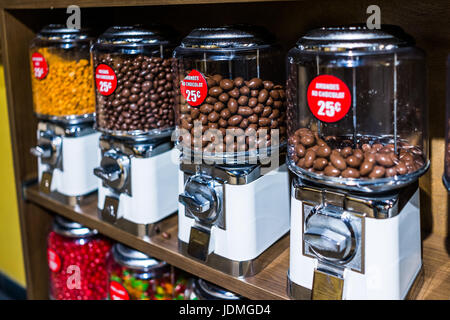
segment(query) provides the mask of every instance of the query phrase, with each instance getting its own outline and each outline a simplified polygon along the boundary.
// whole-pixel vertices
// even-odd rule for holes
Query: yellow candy
[[[95,100],[93,74],[88,59],[81,59],[78,61],[66,60],[57,54],[53,53],[47,48],[41,48],[36,51],[45,57],[49,70],[47,76],[41,80],[35,78],[32,69],[32,81],[33,97],[35,112],[41,114],[57,116],[78,115],[95,112]]]

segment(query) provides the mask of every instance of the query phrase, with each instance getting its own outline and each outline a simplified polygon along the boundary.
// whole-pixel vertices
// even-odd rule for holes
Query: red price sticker
[[[316,118],[324,122],[330,123],[339,121],[348,113],[351,103],[351,96],[349,88],[347,86],[343,81],[336,77],[331,75],[321,75],[314,78],[308,86],[307,97],[309,108]]]
[[[129,295],[126,289],[119,283],[115,281],[111,281],[110,283],[109,290],[110,299],[113,300],[130,300]]]
[[[96,87],[100,94],[105,95],[103,96],[108,96],[113,93],[117,86],[117,78],[115,73],[112,68],[105,64],[101,64],[97,66],[95,73],[95,77]]]
[[[40,80],[44,79],[47,75],[49,70],[48,65],[43,55],[37,52],[33,53],[31,58],[33,67],[33,71],[35,78],[39,79]]]
[[[180,88],[183,96],[188,104],[192,106],[197,106],[201,104],[205,99],[207,95],[208,90],[206,81],[204,77],[200,72],[196,70],[192,70],[181,82]]]
[[[54,272],[58,272],[60,270],[61,266],[61,260],[59,256],[54,250],[50,249],[48,249],[47,252],[47,254],[49,269]]]

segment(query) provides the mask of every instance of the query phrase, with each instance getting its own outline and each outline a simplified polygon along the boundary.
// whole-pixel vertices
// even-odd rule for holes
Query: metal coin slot
[[[214,224],[221,228],[225,228],[225,221],[222,208],[223,200],[223,185],[211,177],[205,176],[201,174],[197,174],[189,177],[185,185],[184,193],[179,195],[179,202],[185,206],[185,215],[193,218],[202,225],[211,227]]]
[[[131,197],[130,165],[130,161],[129,157],[121,153],[114,150],[109,150],[103,154],[100,166],[94,169],[94,175],[102,179],[104,185],[110,188],[117,193],[128,193]]]
[[[210,247],[210,243],[211,227],[216,226],[225,229],[225,220],[223,206],[223,185],[211,177],[200,173],[190,176],[185,183],[184,193],[179,195],[179,202],[185,206],[185,215],[195,220],[195,224],[190,231],[190,237],[187,251],[189,255],[203,261],[207,260],[209,253],[213,251]]]
[[[332,206],[316,206],[311,212],[305,222],[304,240],[309,249],[320,259],[330,262],[343,263],[349,260],[355,255],[357,248],[357,241],[354,229],[350,221],[351,217],[340,208]]]

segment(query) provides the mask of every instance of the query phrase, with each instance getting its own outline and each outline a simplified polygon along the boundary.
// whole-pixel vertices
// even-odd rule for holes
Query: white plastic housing
[[[365,270],[364,274],[347,269],[344,272],[344,279],[343,298],[348,300],[381,299],[396,300],[405,298],[422,265],[421,254],[419,189],[417,190],[406,205],[396,217],[385,219],[365,218],[365,246],[363,250],[365,257]],[[292,192],[291,205],[290,259],[290,280],[303,287],[311,289],[313,282],[313,273],[318,260],[302,255],[303,238],[302,227],[303,220],[302,201],[297,200]]]
[[[99,159],[97,150],[98,148],[100,133],[94,133],[78,137],[68,137],[62,136],[62,166],[63,170],[58,169],[54,169],[50,190],[55,191],[66,196],[80,196],[88,194],[96,190],[98,186],[97,179],[93,173],[93,169],[98,165]],[[42,173],[48,170],[48,166],[42,162],[38,157],[38,166],[39,182],[41,181]]]
[[[248,184],[242,185],[231,185],[225,184],[224,192],[225,202],[225,219],[226,231],[215,226],[211,227],[210,251],[227,259],[238,261],[246,261],[254,259],[289,231],[289,179],[286,164]],[[190,232],[195,220],[186,216],[184,205],[179,204],[178,210],[179,232],[178,236],[181,241],[189,243]],[[179,171],[179,178],[180,193],[184,193],[184,171]]]
[[[119,197],[118,218],[123,218],[135,224],[151,224],[159,221],[174,213],[177,209],[178,205],[178,157],[179,151],[175,149],[173,149],[153,157],[145,158],[140,158],[130,157],[131,181],[131,196],[122,192]],[[114,196],[114,192],[107,187],[103,186],[102,180],[98,179],[99,188],[98,199],[98,208],[102,211],[104,204],[105,196]]]

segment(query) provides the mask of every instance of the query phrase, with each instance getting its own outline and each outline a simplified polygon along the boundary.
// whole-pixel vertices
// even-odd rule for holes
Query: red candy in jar
[[[57,300],[101,300],[107,298],[107,292],[108,274],[106,266],[110,252],[111,244],[108,240],[98,235],[96,230],[92,230],[81,225],[58,216],[54,220],[51,232],[48,237],[48,246],[47,253],[49,269],[50,291],[50,298]]]

